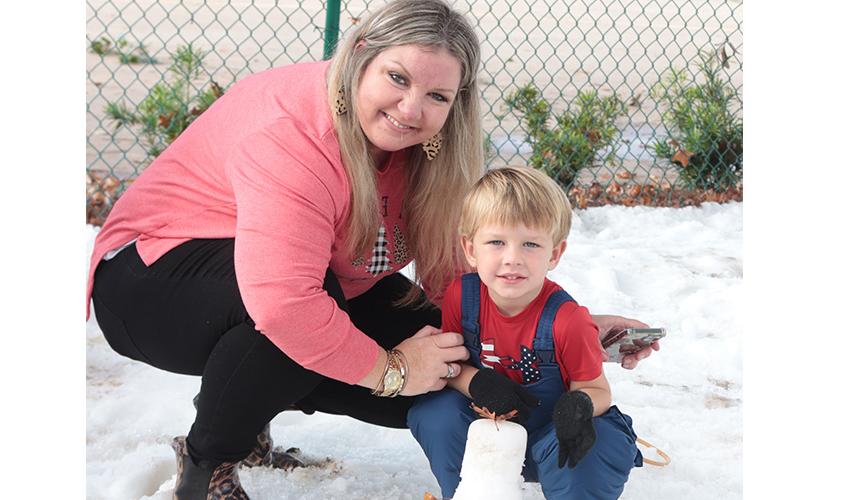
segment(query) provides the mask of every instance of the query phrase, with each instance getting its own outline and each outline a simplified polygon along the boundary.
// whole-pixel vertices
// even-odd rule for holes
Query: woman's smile
[[[394,118],[389,114],[385,112],[382,112],[384,116],[391,125],[401,131],[409,131],[415,128],[404,124],[400,122]]]

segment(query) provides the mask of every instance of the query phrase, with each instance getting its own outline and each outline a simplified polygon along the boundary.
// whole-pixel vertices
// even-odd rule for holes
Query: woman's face
[[[357,118],[370,144],[370,152],[377,165],[381,165],[389,152],[400,150],[426,141],[440,131],[457,96],[461,75],[461,66],[458,60],[444,49],[436,49],[415,45],[403,45],[384,50],[371,61],[364,71],[357,94]]]

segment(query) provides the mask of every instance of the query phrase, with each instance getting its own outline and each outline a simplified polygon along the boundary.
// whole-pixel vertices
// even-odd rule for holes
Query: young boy
[[[570,203],[561,188],[543,173],[530,168],[509,167],[488,171],[465,199],[461,220],[460,235],[465,258],[476,271],[452,282],[443,298],[442,331],[462,332],[471,357],[458,376],[449,379],[449,389],[420,396],[408,414],[408,425],[427,456],[445,499],[453,496],[457,487],[469,424],[477,418],[469,402],[501,415],[517,409],[517,419],[529,432],[523,475],[527,481],[539,481],[546,499],[618,499],[632,467],[643,465],[629,417],[611,405],[610,387],[604,375],[597,328],[588,312],[545,275],[556,266],[565,250],[571,219]]]

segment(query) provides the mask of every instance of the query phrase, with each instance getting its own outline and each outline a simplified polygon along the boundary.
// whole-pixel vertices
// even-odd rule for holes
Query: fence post
[[[326,60],[332,56],[334,50],[338,39],[340,10],[340,0],[328,0],[327,4],[326,19],[324,37],[324,44],[323,59]]]

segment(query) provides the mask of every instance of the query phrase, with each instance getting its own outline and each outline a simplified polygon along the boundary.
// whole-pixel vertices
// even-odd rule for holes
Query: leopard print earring
[[[347,105],[345,99],[345,93],[344,88],[340,88],[337,93],[337,96],[335,100],[334,107],[336,114],[339,116],[346,114],[348,110]]]
[[[441,148],[443,137],[442,132],[438,132],[437,134],[432,137],[427,141],[421,144],[422,148],[425,153],[428,160],[434,160],[437,156]]]

